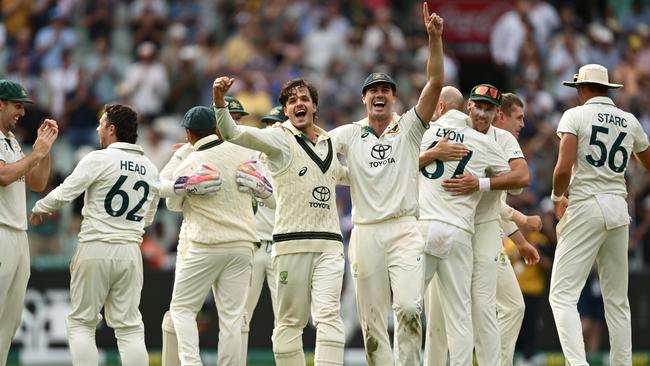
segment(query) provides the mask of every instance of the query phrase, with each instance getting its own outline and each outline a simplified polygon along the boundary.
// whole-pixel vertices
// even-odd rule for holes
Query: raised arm
[[[213,83],[213,99],[215,112],[217,120],[217,126],[218,132],[223,139],[235,144],[265,153],[271,158],[276,157],[282,153],[284,146],[287,153],[290,148],[282,129],[261,129],[245,126],[240,126],[236,124],[230,115],[224,99],[227,92],[236,80],[223,76],[216,79]]]
[[[425,0],[423,4],[423,10],[424,24],[427,30],[429,55],[427,62],[427,81],[421,93],[415,109],[425,128],[427,128],[436,108],[444,80],[443,52],[442,43],[443,19],[435,13],[431,14],[429,12],[428,4]]]

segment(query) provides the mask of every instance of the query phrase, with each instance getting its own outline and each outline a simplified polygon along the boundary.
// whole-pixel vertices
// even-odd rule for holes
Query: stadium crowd
[[[245,125],[260,125],[260,119],[276,104],[281,86],[286,80],[300,76],[314,83],[320,94],[318,116],[326,131],[363,116],[363,105],[359,102],[361,81],[370,72],[383,71],[392,75],[400,86],[398,112],[415,103],[426,80],[427,40],[419,22],[421,7],[417,1],[366,0],[356,1],[271,0],[267,1],[147,0],[3,0],[0,28],[0,76],[21,83],[35,102],[18,125],[17,137],[28,147],[36,138],[36,126],[48,115],[60,122],[61,134],[53,149],[54,179],[50,179],[50,189],[57,186],[83,156],[97,146],[96,125],[102,105],[116,100],[132,105],[142,116],[139,143],[160,169],[170,159],[173,144],[184,140],[177,127],[184,112],[196,104],[211,105],[212,85],[215,75],[233,75],[238,81],[229,93],[240,101],[249,115],[242,120]],[[641,122],[646,132],[650,132],[650,0],[561,1],[516,0],[491,27],[489,45],[491,59],[482,79],[467,83],[492,82],[502,90],[518,94],[526,103],[526,123],[520,134],[520,142],[531,171],[532,182],[522,195],[509,197],[510,205],[529,215],[540,215],[545,225],[540,233],[528,233],[528,240],[537,246],[544,258],[538,266],[525,267],[514,249],[511,255],[525,297],[543,296],[556,241],[554,210],[549,197],[558,141],[555,132],[562,111],[579,104],[573,90],[561,87],[561,80],[571,80],[581,65],[598,62],[609,69],[612,81],[626,86],[612,95],[617,105],[633,113]],[[28,232],[34,268],[65,267],[74,251],[83,198],[72,207]],[[628,169],[629,208],[632,219],[630,242],[630,269],[639,271],[650,267],[650,176],[634,161]],[[142,247],[147,267],[169,271],[174,265],[180,215],[161,208],[155,222],[147,232]],[[456,58],[452,47],[445,47],[445,85],[459,86],[467,94],[462,75],[472,65]],[[343,187],[338,194],[340,216],[344,233],[351,231],[349,193]],[[28,209],[42,196],[29,192]]]

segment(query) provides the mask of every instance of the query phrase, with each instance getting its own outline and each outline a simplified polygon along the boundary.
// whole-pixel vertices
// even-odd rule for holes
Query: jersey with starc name
[[[498,175],[510,170],[509,165],[500,147],[493,141],[485,135],[468,126],[469,117],[460,111],[452,110],[442,116],[425,132],[421,145],[421,152],[434,147],[447,134],[449,138],[449,143],[456,144],[462,144],[470,151],[461,161],[448,161],[444,162],[436,160],[421,169],[419,177],[419,191],[420,219],[441,221],[458,227],[470,233],[474,233],[474,218],[477,205],[482,196],[482,192],[476,192],[469,195],[454,196],[444,190],[441,185],[444,180],[465,173],[480,177]]]
[[[638,120],[630,113],[623,111],[615,106],[611,99],[606,97],[593,97],[583,105],[567,110],[563,115],[556,130],[559,137],[566,133],[575,135],[577,139],[577,152],[576,161],[573,167],[571,182],[569,188],[569,194],[570,200],[581,200],[600,193],[608,193],[627,197],[624,174],[633,153],[645,151],[649,146],[648,138]]]
[[[144,155],[141,146],[119,142],[111,144],[108,148],[91,152],[82,159],[74,170],[62,184],[36,203],[33,211],[37,213],[53,212],[85,192],[82,214],[83,218],[79,235],[79,244],[98,242],[113,244],[141,244],[144,228],[153,221],[158,200],[159,178],[158,168]]]
[[[354,224],[368,224],[405,216],[418,216],[418,190],[417,186],[419,146],[425,129],[414,107],[401,116],[394,115],[392,121],[378,137],[370,127],[366,119],[336,128],[331,133],[340,152],[345,156],[350,175],[352,207],[352,220]]]

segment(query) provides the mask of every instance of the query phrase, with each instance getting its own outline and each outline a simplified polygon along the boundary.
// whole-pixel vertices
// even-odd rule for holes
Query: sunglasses
[[[477,95],[484,96],[488,96],[494,99],[499,100],[501,99],[501,92],[497,89],[493,87],[489,86],[481,85],[482,86],[477,86],[474,90],[472,94]]]

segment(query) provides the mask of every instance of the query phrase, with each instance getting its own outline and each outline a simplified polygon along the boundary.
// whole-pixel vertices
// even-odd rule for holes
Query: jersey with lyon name
[[[4,187],[0,187],[0,204],[2,208],[0,211],[0,225],[4,225],[14,229],[23,231],[27,230],[26,201],[25,189],[26,185],[25,176],[23,176]],[[11,131],[7,137],[0,131],[1,142],[0,140],[0,160],[7,164],[11,164],[21,160],[24,156],[18,143]]]
[[[345,155],[350,176],[352,207],[352,223],[357,224],[368,224],[380,222],[388,219],[406,216],[418,216],[418,160],[420,145],[425,128],[413,107],[401,116],[394,115],[391,122],[378,137],[370,127],[367,118],[360,121],[339,127],[330,132],[336,143],[338,151]]]
[[[449,143],[456,144],[463,144],[470,151],[461,161],[448,161],[444,162],[436,160],[421,169],[419,177],[419,192],[420,220],[434,220],[443,222],[453,225],[473,234],[475,211],[478,203],[481,198],[482,192],[476,192],[469,195],[454,196],[444,190],[441,185],[444,180],[463,173],[471,174],[478,177],[484,177],[488,175],[498,175],[510,170],[509,165],[501,149],[496,143],[483,134],[469,127],[470,121],[467,115],[459,111],[451,110],[442,116],[425,132],[421,145],[421,150],[425,151],[435,146],[445,135],[449,136]]]
[[[480,200],[476,210],[475,220],[475,224],[479,224],[500,219],[500,210],[503,191],[490,191],[484,193]],[[493,126],[490,126],[485,135],[491,140],[497,143],[503,152],[508,162],[517,159],[524,159],[524,156],[517,140],[510,132]]]
[[[565,132],[577,136],[577,157],[573,168],[571,182],[569,188],[569,195],[571,200],[581,200],[600,193],[607,193],[619,195],[623,197],[627,196],[624,174],[633,153],[645,151],[649,146],[648,138],[638,120],[631,114],[616,107],[609,97],[594,97],[587,101],[584,105],[569,109],[562,116],[557,129],[557,134],[561,137]]]
[[[101,242],[111,244],[140,244],[145,227],[153,221],[158,201],[159,177],[158,168],[145,156],[141,147],[134,144],[116,142],[104,149],[91,152],[82,159],[71,174],[64,182],[35,204],[33,212],[40,213],[53,212],[74,199],[85,191],[84,204],[82,211],[83,219],[79,235],[79,243]]]

